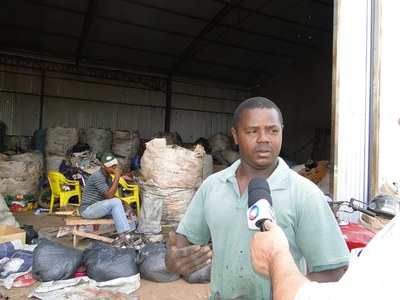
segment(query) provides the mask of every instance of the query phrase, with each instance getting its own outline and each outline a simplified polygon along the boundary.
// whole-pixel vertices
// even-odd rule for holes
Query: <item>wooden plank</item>
[[[97,234],[100,235],[107,233],[110,233],[116,231],[116,230],[115,226],[111,226],[111,227],[105,229],[93,231]]]
[[[114,224],[114,220],[111,218],[90,219],[85,219],[80,217],[69,217],[65,219],[65,223],[67,226],[74,225],[81,225],[100,224]],[[128,222],[131,223],[132,221],[132,219],[128,219]]]
[[[86,219],[78,217],[70,217],[65,220],[65,223],[67,226],[72,225],[81,225],[100,224],[114,224],[114,220],[112,218],[90,219]]]
[[[76,248],[78,241],[78,237],[84,237],[102,241],[109,243],[113,242],[113,239],[101,236],[101,234],[113,232],[115,231],[115,221],[111,218],[90,219],[86,219],[79,217],[68,217],[65,221],[66,226],[72,226],[74,227],[72,231],[73,237],[73,247]],[[88,232],[79,231],[79,225],[93,225],[95,224],[109,224],[114,225],[108,228],[101,230],[96,230],[92,232],[88,233]],[[131,217],[127,222],[132,222]]]
[[[96,234],[84,232],[79,231],[74,229],[72,232],[74,236],[77,236],[89,238],[102,241],[109,243],[111,243],[114,239],[106,237],[101,236]]]

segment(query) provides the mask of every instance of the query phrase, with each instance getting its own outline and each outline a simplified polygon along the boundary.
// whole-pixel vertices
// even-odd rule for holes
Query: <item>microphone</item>
[[[266,220],[270,220],[275,223],[275,216],[274,211],[272,205],[272,197],[271,199],[269,184],[264,178],[257,177],[252,179],[249,183],[248,188],[248,207],[247,214],[248,228],[252,230],[256,230],[265,231],[264,222]]]

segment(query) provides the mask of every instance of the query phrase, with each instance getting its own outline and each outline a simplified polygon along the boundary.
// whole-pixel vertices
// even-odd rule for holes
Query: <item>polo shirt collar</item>
[[[290,170],[288,166],[284,160],[282,158],[278,157],[278,166],[267,180],[271,190],[278,190],[287,188],[289,184],[289,174]]]
[[[289,174],[290,170],[288,166],[282,158],[278,157],[278,166],[267,180],[271,190],[278,190],[287,188],[289,183]],[[226,169],[226,173],[221,176],[221,180],[224,182],[230,181],[231,182],[237,182],[236,177],[236,172],[242,160],[239,159]]]

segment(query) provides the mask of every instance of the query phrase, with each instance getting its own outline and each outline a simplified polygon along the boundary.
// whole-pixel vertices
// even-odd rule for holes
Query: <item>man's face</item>
[[[282,133],[283,127],[280,122],[278,113],[275,109],[259,108],[253,109],[244,109],[237,131],[232,127],[232,133],[235,143],[239,145],[240,156],[243,163],[248,165],[253,168],[260,170],[266,169],[269,167],[275,167],[277,159],[281,149],[282,141]]]
[[[106,173],[111,174],[112,174],[116,167],[117,169],[118,165],[119,164],[116,164],[110,167],[105,166],[102,162],[100,165],[100,166]]]

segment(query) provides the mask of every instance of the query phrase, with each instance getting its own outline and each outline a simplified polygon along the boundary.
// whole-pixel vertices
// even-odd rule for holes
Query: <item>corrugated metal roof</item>
[[[146,70],[167,75],[210,79],[215,81],[254,86],[269,78],[280,71],[283,67],[314,53],[328,44],[332,43],[333,11],[333,0],[213,0],[171,0],[167,1],[153,0],[77,0],[73,1],[55,0],[2,0],[0,4],[0,53],[22,53],[55,60],[59,59],[70,60],[77,64],[82,65],[87,63],[108,64],[116,68],[127,68],[137,70]]]

